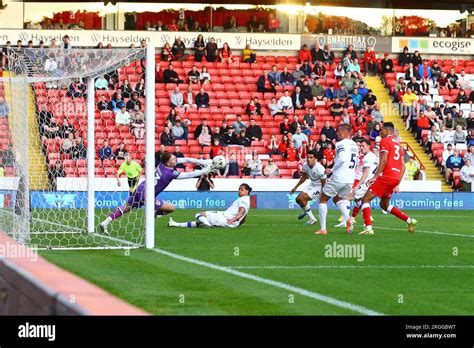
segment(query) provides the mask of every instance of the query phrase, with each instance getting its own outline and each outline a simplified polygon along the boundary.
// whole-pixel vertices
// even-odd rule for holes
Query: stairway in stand
[[[442,182],[442,192],[452,192],[452,188],[446,184],[442,175],[434,163],[426,153],[423,148],[410,132],[405,130],[406,126],[404,121],[399,113],[397,105],[393,103],[393,101],[379,77],[367,77],[365,79],[369,88],[372,89],[377,98],[378,102],[381,106],[381,109],[384,115],[384,120],[388,122],[392,122],[399,131],[402,141],[407,143],[415,153],[424,166],[427,180],[438,180]]]

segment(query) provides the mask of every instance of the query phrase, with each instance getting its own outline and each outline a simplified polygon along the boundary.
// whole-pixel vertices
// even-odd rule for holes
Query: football
[[[223,156],[219,155],[219,156],[214,157],[212,161],[213,167],[215,167],[217,169],[222,169],[226,167],[227,163],[227,159]]]

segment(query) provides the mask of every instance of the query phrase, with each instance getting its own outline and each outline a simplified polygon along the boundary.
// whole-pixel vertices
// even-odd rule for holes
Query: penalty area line
[[[362,306],[343,301],[329,296],[324,295],[301,288],[297,287],[281,282],[238,271],[229,267],[225,267],[199,260],[173,253],[158,248],[150,249],[150,250],[162,255],[164,255],[178,260],[205,267],[233,275],[242,278],[254,281],[263,284],[290,291],[301,295],[310,298],[338,307],[350,310],[361,314],[374,316],[375,315],[381,316],[384,313],[377,312],[366,308]]]
[[[474,265],[367,265],[365,266],[351,265],[288,265],[252,265],[248,266],[227,266],[227,268],[232,269],[474,269]]]

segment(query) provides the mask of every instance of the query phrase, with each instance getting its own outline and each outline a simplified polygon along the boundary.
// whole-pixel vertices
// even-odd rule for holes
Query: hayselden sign
[[[470,38],[446,38],[412,37],[392,37],[392,52],[401,52],[404,47],[408,47],[409,51],[413,52],[413,51],[417,50],[421,53],[438,54],[451,54],[455,55],[464,54],[474,55],[474,39]]]
[[[322,49],[327,43],[336,51],[341,51],[346,49],[349,45],[353,45],[355,51],[364,51],[367,46],[374,47],[377,52],[382,51],[380,52],[390,51],[391,44],[390,38],[364,35],[337,35],[320,34],[316,35],[304,36],[302,39],[302,44],[307,44],[312,47],[317,42]]]
[[[170,32],[148,31],[106,31],[72,30],[30,30],[2,29],[0,32],[0,45],[10,40],[14,46],[17,40],[22,40],[24,45],[31,39],[36,46],[42,40],[47,46],[53,38],[58,42],[67,34],[73,47],[95,47],[100,41],[105,47],[109,42],[114,47],[128,47],[132,44],[139,46],[142,40],[154,44],[158,49],[168,42],[172,45],[177,37],[181,37],[187,48],[192,48],[199,33],[195,32]],[[215,38],[217,44],[219,48],[227,41],[231,49],[244,49],[247,44],[250,44],[252,49],[257,50],[299,50],[301,46],[301,36],[290,34],[230,33],[211,33],[203,32],[204,40],[209,41],[211,37]]]

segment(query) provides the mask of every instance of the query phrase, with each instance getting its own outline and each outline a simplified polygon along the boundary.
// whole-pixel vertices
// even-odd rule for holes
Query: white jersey
[[[316,164],[312,167],[311,167],[306,163],[304,163],[303,167],[303,171],[308,177],[311,181],[312,186],[313,185],[321,185],[321,179],[326,179],[325,169],[320,163],[316,162]]]
[[[369,168],[369,175],[366,179],[366,181],[372,179],[374,176],[377,170],[379,163],[379,157],[371,151],[370,151],[364,156],[363,161],[363,168]]]
[[[359,154],[359,159],[357,162],[357,164],[355,170],[355,179],[359,181],[363,174],[363,163],[364,165],[363,157],[364,159],[363,154]]]
[[[232,219],[236,216],[237,216],[241,207],[245,209],[245,214],[236,222],[237,226],[247,214],[250,208],[250,196],[242,196],[244,197],[240,197],[232,203],[232,204],[228,209],[223,212],[223,215],[228,219]]]
[[[355,177],[355,168],[359,159],[358,158],[358,146],[353,140],[349,139],[344,139],[336,143],[336,154],[335,163],[332,169],[332,175],[331,180],[338,183],[344,183],[353,184]]]

